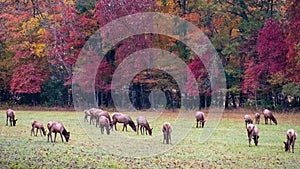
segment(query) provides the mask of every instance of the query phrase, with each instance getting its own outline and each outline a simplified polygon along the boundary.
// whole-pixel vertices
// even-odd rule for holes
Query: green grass
[[[122,126],[118,125],[118,131],[113,131],[110,136],[105,135],[101,135],[99,129],[83,121],[83,115],[73,112],[29,111],[16,111],[18,121],[16,127],[5,126],[5,110],[0,117],[0,168],[300,168],[300,151],[298,141],[296,139],[295,154],[285,152],[282,143],[285,139],[285,133],[289,128],[293,128],[300,133],[300,114],[274,114],[278,121],[278,125],[267,125],[261,124],[257,125],[259,129],[259,145],[256,147],[253,142],[251,147],[248,146],[247,135],[243,118],[244,114],[248,113],[253,116],[250,111],[243,110],[239,111],[226,111],[216,129],[208,139],[207,141],[203,142],[204,137],[203,132],[214,129],[208,118],[205,129],[199,129],[195,128],[195,120],[193,116],[194,112],[186,112],[185,118],[181,118],[175,113],[134,113],[130,115],[135,120],[138,115],[146,116],[153,130],[153,136],[146,136],[136,135],[129,127],[127,132],[120,131]],[[46,125],[47,122],[53,120],[63,122],[67,130],[71,132],[71,137],[69,142],[62,143],[59,134],[56,143],[47,143],[47,137],[38,135],[37,137],[30,136],[31,127],[30,122],[34,119],[41,121]],[[164,121],[170,121],[174,126],[174,130],[172,134],[172,139],[173,145],[166,145],[162,144],[162,139],[161,126]]]

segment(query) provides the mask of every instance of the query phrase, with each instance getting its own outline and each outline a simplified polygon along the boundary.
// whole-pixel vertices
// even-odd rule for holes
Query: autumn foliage
[[[0,92],[11,97],[22,94],[25,98],[27,94],[40,94],[46,90],[55,90],[44,86],[51,86],[48,82],[55,81],[63,82],[61,95],[71,95],[71,88],[73,72],[78,56],[89,39],[100,28],[121,17],[144,12],[162,12],[179,16],[194,24],[207,35],[216,49],[222,62],[227,79],[227,85],[226,106],[235,105],[244,106],[247,102],[251,103],[254,99],[270,102],[269,107],[287,104],[287,95],[283,95],[283,89],[287,90],[291,86],[300,85],[300,5],[299,0],[253,1],[236,1],[232,0],[222,1],[184,1],[162,0],[102,0],[96,1],[62,0],[45,1],[39,0],[0,1],[0,57],[1,65],[0,82],[1,88]],[[148,48],[159,48],[170,52],[178,56],[186,65],[187,74],[184,83],[185,92],[190,96],[211,95],[210,77],[200,58],[194,56],[193,51],[179,41],[163,35],[142,34],[123,39],[110,49],[105,46],[101,46],[105,53],[104,59],[98,64],[95,85],[97,93],[109,97],[110,92],[115,86],[111,86],[111,81],[114,73],[120,64],[133,53]],[[177,86],[170,78],[155,70],[145,70],[133,79],[141,87],[134,89],[138,93],[158,88],[163,90],[168,98],[167,85],[172,87]],[[117,37],[117,34],[112,35],[110,30],[104,30],[99,37],[105,42],[106,37]],[[140,60],[136,59],[130,66],[135,69],[141,68]],[[87,76],[80,80],[87,84],[96,77]],[[114,27],[115,32],[131,31],[123,27]],[[295,94],[296,105],[300,106],[299,96]],[[169,97],[168,101],[177,100],[179,106],[181,99]],[[90,63],[85,66],[86,72],[93,68]],[[151,26],[151,19],[147,18],[144,22]],[[173,83],[168,84],[158,80],[160,78]],[[124,71],[124,78],[132,76]],[[155,76],[156,79],[144,80]],[[88,93],[94,90],[86,89]],[[148,98],[145,93],[143,97]]]

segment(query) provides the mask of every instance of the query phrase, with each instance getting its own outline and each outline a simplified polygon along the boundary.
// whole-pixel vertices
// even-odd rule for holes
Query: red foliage
[[[199,57],[195,57],[192,62],[188,65],[188,69],[187,82],[185,86],[185,91],[191,96],[198,96],[200,92],[201,93],[207,92],[209,87],[207,84],[208,81],[207,80],[208,74],[205,67],[203,63]]]
[[[25,63],[18,66],[18,67],[14,69],[12,79],[10,83],[11,83],[11,92],[14,93],[29,93],[31,94],[41,92],[41,87],[44,81],[49,77],[49,73],[45,68],[43,65],[32,63]]]
[[[278,22],[272,19],[266,21],[264,27],[260,31],[257,40],[256,50],[257,52],[257,57],[255,57],[255,52],[248,50],[243,50],[252,54],[252,55],[249,61],[245,62],[245,66],[244,79],[242,86],[243,92],[253,92],[261,86],[259,85],[266,85],[267,81],[272,77],[270,76],[280,73],[285,74],[287,63],[286,55],[287,51],[287,46],[282,25]],[[248,42],[249,43],[253,43],[253,39]]]
[[[300,84],[300,78],[299,74],[300,70],[300,23],[300,1],[298,0],[288,0],[287,3],[288,8],[287,9],[287,15],[288,23],[287,30],[288,34],[286,40],[287,43],[289,48],[288,49],[287,57],[289,62],[288,76],[289,80],[290,80],[296,83]]]
[[[121,41],[117,46],[115,50],[115,59],[114,64],[108,64],[105,62],[101,63],[97,76],[97,86],[101,89],[110,90],[109,86],[113,73],[115,69],[126,57],[135,52],[153,46],[152,36],[148,35],[135,35],[137,36],[130,37]],[[153,0],[139,1],[141,0],[131,0],[127,1],[121,0],[101,0],[96,4],[95,11],[95,17],[98,22],[100,28],[101,27],[110,22],[116,19],[124,16],[141,12],[149,12],[155,8],[155,1]],[[109,36],[113,36],[118,37],[118,35],[111,35],[108,29],[107,32],[101,32],[101,37]],[[139,68],[139,59],[137,59],[136,62],[131,65],[131,68]],[[116,33],[121,33],[129,30],[120,30],[120,28],[112,28],[117,29]],[[126,72],[125,71],[123,77],[127,78]],[[105,38],[102,40],[105,41]]]

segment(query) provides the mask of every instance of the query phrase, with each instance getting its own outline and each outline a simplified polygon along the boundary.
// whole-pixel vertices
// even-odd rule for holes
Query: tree
[[[272,101],[272,97],[276,97],[281,92],[280,88],[285,84],[285,74],[287,62],[286,56],[287,50],[287,45],[285,42],[285,36],[282,25],[273,19],[268,19],[263,28],[259,32],[256,48],[258,58],[254,57],[250,60],[245,63],[245,67],[246,69],[244,75],[243,87],[243,91],[252,93],[252,96],[256,96],[256,91],[261,91],[263,96],[271,101]],[[272,104],[275,104],[274,99]]]
[[[286,41],[288,45],[288,49],[287,58],[289,63],[288,76],[289,80],[296,83],[300,84],[300,79],[299,75],[300,69],[300,34],[299,30],[300,24],[300,1],[298,0],[288,0],[286,4],[287,8],[286,13],[288,23],[287,24],[287,34]]]

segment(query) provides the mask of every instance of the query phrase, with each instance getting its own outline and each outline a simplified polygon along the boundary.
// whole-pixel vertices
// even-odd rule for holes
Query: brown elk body
[[[196,123],[196,128],[198,128],[198,122],[199,124],[199,121],[201,126],[199,127],[203,128],[205,123],[205,121],[204,112],[197,111],[195,115],[197,124]]]
[[[130,116],[125,114],[119,113],[114,113],[112,116],[112,123],[114,127],[115,125],[115,129],[117,132],[116,124],[119,123],[123,123],[123,127],[122,131],[124,131],[125,127],[127,132],[127,125],[128,123],[130,127],[136,132],[136,126],[134,122],[132,120]]]
[[[249,144],[249,148],[251,145],[251,140],[253,139],[256,146],[258,145],[258,140],[259,136],[258,133],[258,129],[255,125],[251,124],[248,124],[247,127],[248,138]]]
[[[56,142],[56,137],[57,133],[60,133],[60,135],[63,143],[64,142],[63,140],[63,136],[64,136],[67,143],[70,137],[70,132],[67,132],[67,131],[62,123],[58,122],[54,122],[50,121],[52,122],[48,122],[47,126],[49,131],[48,136],[48,143],[49,141],[49,137],[51,140],[51,142],[53,142],[52,139],[52,135],[53,131],[55,133],[54,142]]]
[[[255,113],[255,123],[258,124],[260,123],[260,113],[256,112],[258,113]]]
[[[99,126],[99,118],[103,116],[107,118],[109,122],[109,126],[113,127],[112,126],[112,123],[110,115],[108,111],[102,110],[100,109],[95,112],[96,124],[96,128],[98,124]]]
[[[6,127],[8,124],[8,118],[10,122],[10,126],[16,126],[16,123],[17,119],[15,119],[15,113],[12,109],[8,109],[6,112]]]
[[[137,135],[139,131],[140,128],[140,132],[143,136],[144,132],[144,129],[146,129],[146,136],[148,132],[151,137],[153,128],[150,128],[150,126],[146,118],[145,118],[141,116],[140,115],[137,119]]]
[[[169,122],[165,122],[162,127],[163,137],[163,145],[166,141],[166,144],[172,144],[171,141],[171,133],[173,129],[170,123]]]
[[[285,143],[284,141],[285,147],[285,151],[289,151],[290,153],[290,146],[292,146],[292,153],[294,153],[294,147],[295,141],[297,137],[297,132],[296,134],[295,130],[291,129],[289,129],[286,134],[287,141]]]
[[[31,132],[31,137],[33,132],[34,136],[37,136],[38,130],[40,130],[40,133],[42,137],[42,133],[43,131],[43,135],[46,136],[46,132],[42,122],[41,122],[34,120],[31,122],[32,127]],[[34,129],[36,128],[36,133],[34,133]]]
[[[250,115],[246,114],[244,117],[246,127],[246,129],[248,124],[253,124],[253,120],[251,119]]]
[[[265,122],[265,124],[268,124],[268,119],[270,119],[270,125],[272,120],[277,126],[277,120],[274,116],[270,110],[266,109],[263,111]]]
[[[106,130],[107,135],[111,134],[110,133],[110,122],[108,118],[104,116],[100,116],[98,121],[99,123],[99,125],[101,133],[102,135],[104,132],[104,127]]]

